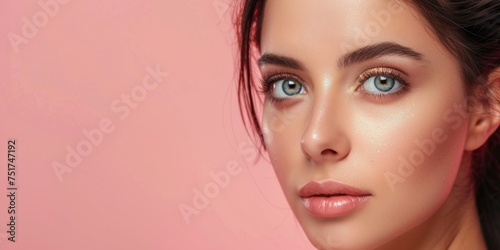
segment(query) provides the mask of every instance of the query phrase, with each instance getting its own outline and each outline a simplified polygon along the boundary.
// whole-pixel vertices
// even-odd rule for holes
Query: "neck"
[[[457,232],[453,235],[448,235],[448,241],[449,243],[447,247],[442,249],[454,250],[457,249],[470,249],[487,250],[486,245],[481,231],[481,227],[475,203],[475,195],[470,195],[472,196],[464,207],[459,209],[462,210],[460,217],[456,218],[458,221],[457,226],[454,231]],[[445,242],[441,242],[441,246],[446,246]]]

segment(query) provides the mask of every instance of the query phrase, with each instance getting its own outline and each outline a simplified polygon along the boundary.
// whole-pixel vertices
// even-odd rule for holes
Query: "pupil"
[[[380,76],[380,82],[383,84],[387,84],[387,77],[383,76]]]
[[[294,95],[299,93],[300,91],[300,87],[295,81],[291,80],[285,80],[283,83],[282,87],[284,92],[288,95]]]
[[[375,80],[375,87],[380,91],[387,91],[391,90],[394,86],[395,84],[395,80],[389,77],[385,76],[377,76]]]

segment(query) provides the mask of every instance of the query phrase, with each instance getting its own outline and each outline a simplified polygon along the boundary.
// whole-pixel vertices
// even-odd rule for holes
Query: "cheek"
[[[362,159],[366,171],[371,173],[366,181],[370,183],[377,198],[381,203],[375,210],[381,213],[390,214],[396,221],[403,222],[399,226],[408,227],[430,216],[441,206],[449,195],[456,180],[462,157],[467,130],[467,121],[465,117],[465,105],[464,98],[458,95],[447,100],[429,100],[429,104],[409,105],[393,112],[385,121],[359,118],[358,124],[364,124],[370,126],[372,133],[356,140],[365,140],[360,145],[358,158]]]
[[[305,123],[307,119],[304,115],[308,113],[303,105],[297,105],[292,108],[284,109],[277,109],[270,104],[266,104],[263,111],[262,124],[264,139],[271,163],[286,196],[288,190],[293,190],[292,182],[296,177],[301,166],[305,165],[304,158],[301,148],[300,142],[304,129]]]
[[[427,188],[432,189],[434,185],[445,186],[449,189],[453,183],[459,166],[463,151],[466,132],[466,123],[462,122],[459,127],[455,129],[445,122],[422,122],[417,126],[412,126],[396,129],[394,129],[390,136],[386,136],[385,142],[372,156],[378,167],[375,171],[379,172],[386,184],[381,187],[387,188],[390,193],[396,193],[405,189],[418,187],[423,191]],[[440,190],[438,187],[433,190]]]

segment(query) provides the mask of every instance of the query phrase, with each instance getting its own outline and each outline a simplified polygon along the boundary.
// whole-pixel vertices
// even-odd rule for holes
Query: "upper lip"
[[[332,196],[339,195],[360,196],[365,196],[370,195],[369,193],[347,185],[334,181],[326,181],[319,183],[314,181],[310,181],[299,190],[299,195],[304,198],[315,196]]]

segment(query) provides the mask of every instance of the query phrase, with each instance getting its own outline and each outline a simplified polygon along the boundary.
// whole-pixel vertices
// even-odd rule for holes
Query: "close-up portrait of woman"
[[[233,18],[238,39],[237,89],[243,122],[264,156],[268,156],[287,202],[312,245],[319,249],[500,249],[500,148],[498,144],[500,117],[500,1],[496,0],[314,0],[241,0]]]

